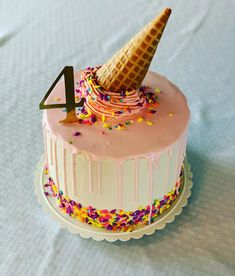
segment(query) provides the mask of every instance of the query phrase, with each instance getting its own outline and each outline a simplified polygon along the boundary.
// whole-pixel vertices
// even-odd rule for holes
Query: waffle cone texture
[[[171,9],[165,8],[159,16],[154,19],[147,25],[134,37],[110,59],[99,69],[97,70],[96,74],[98,83],[107,91],[113,91],[118,92],[122,90],[130,90],[139,88],[147,72],[157,48],[158,45],[169,17],[171,13]]]

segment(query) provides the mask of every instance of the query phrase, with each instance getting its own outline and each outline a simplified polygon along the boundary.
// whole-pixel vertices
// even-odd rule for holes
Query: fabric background
[[[0,0],[0,146],[0,176],[1,186],[0,214],[1,218],[0,251],[0,275],[234,275],[235,271],[235,203],[235,90],[235,18],[235,0],[220,1],[206,0],[189,1],[115,0],[86,1],[78,0],[51,0],[47,1],[37,0]],[[193,193],[188,205],[173,223],[169,224],[164,230],[138,240],[110,243],[83,239],[62,229],[43,212],[34,195],[33,175],[38,161],[43,151],[41,121],[42,113],[37,106],[47,90],[65,65],[72,65],[77,69],[92,65],[102,64],[142,27],[168,5],[173,11],[156,55],[151,65],[151,69],[163,74],[183,90],[188,99],[192,115],[187,153],[194,175]]]

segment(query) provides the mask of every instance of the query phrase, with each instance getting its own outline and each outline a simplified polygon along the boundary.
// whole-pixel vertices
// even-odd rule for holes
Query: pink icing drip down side
[[[134,185],[135,189],[135,200],[137,203],[138,199],[138,195],[139,191],[138,192],[139,180],[139,165],[138,160],[136,157],[134,165],[135,181]]]
[[[95,159],[109,158],[119,160],[129,158],[135,158],[142,155],[145,156],[159,153],[174,144],[186,131],[188,126],[190,115],[186,99],[182,92],[174,85],[164,77],[156,73],[149,71],[142,84],[149,87],[154,91],[159,88],[161,93],[157,96],[160,104],[155,114],[151,114],[145,109],[140,110],[138,114],[132,116],[134,123],[124,130],[121,131],[104,129],[101,123],[94,125],[88,125],[76,123],[70,124],[60,124],[59,121],[65,118],[65,113],[60,109],[50,109],[44,111],[44,122],[46,125],[46,129],[58,138],[62,140],[65,146],[74,154],[81,152],[91,155]],[[57,84],[50,96],[52,98],[61,98],[61,103],[65,101],[64,85],[63,80]],[[81,78],[81,71],[75,72],[75,82],[79,82]],[[141,123],[137,123],[137,117],[142,116],[145,120]],[[77,130],[82,134],[78,137],[72,137]],[[154,124],[150,126],[146,124],[146,120],[151,120]],[[173,113],[173,117],[168,115]],[[72,145],[70,142],[72,138]]]

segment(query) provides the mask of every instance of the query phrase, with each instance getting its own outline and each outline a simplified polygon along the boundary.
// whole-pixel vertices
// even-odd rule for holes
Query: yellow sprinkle
[[[55,193],[57,193],[57,187],[54,185],[53,184],[52,189],[54,192]]]
[[[113,117],[115,114],[113,111],[112,113]]]
[[[131,95],[130,94],[127,90],[125,94],[127,95],[125,96],[127,96]]]
[[[175,114],[173,113],[171,113],[171,112],[167,114],[171,117]]]
[[[86,117],[86,115],[81,113],[81,114],[78,115],[78,118],[81,119],[85,119]]]
[[[158,95],[160,92],[161,92],[159,88],[155,88],[157,89],[155,90]]]
[[[108,123],[104,123],[103,126],[103,128],[109,128],[111,125]]]
[[[150,126],[153,125],[153,122],[149,120],[145,123],[148,123],[146,124]]]
[[[143,122],[144,118],[143,120],[143,117],[139,116],[141,117],[138,117],[137,122],[139,123]]]
[[[121,130],[125,129],[125,126],[120,126],[120,124],[117,128],[117,130]]]
[[[88,83],[91,84],[92,82],[92,80],[88,80]]]
[[[81,114],[78,115],[78,118],[81,119],[85,119],[86,117],[86,115],[81,113]]]
[[[62,99],[58,98],[54,98],[55,101],[60,101]]]
[[[102,122],[105,122],[105,118],[106,119],[104,115],[102,115]]]

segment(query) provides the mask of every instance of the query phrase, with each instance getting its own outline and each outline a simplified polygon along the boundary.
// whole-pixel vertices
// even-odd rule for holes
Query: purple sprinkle
[[[95,219],[99,217],[98,213],[96,212],[90,216],[94,219]]]
[[[110,211],[111,214],[115,214],[116,213],[116,209],[114,209]]]
[[[94,124],[97,120],[97,119],[94,115],[94,117],[91,117],[91,120]]]
[[[104,100],[107,101],[109,100],[108,95],[105,94],[104,96]]]
[[[128,218],[128,215],[124,214],[122,214],[121,217],[124,218]]]
[[[82,134],[80,132],[76,131],[74,134],[74,136],[80,136]]]
[[[110,225],[109,225],[105,228],[108,230],[112,230],[114,228]]]
[[[121,90],[121,93],[120,93],[122,97],[125,97],[126,96],[126,92],[123,90]]]
[[[102,101],[104,97],[104,93],[103,95],[100,91],[99,93],[99,96]]]

